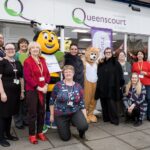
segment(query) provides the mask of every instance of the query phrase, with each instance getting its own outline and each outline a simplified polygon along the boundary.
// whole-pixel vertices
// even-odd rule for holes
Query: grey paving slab
[[[142,132],[139,131],[135,131],[137,132],[134,132],[118,136],[117,137],[122,140],[131,145],[139,149],[142,148],[149,147],[150,145],[150,135],[148,135]]]
[[[99,119],[97,123],[92,123],[94,127],[95,126],[99,126],[112,125],[110,122],[104,122],[103,119]],[[125,124],[125,123],[123,116],[120,120],[120,124],[118,125],[124,124]]]
[[[62,146],[71,145],[77,143],[79,143],[79,141],[72,136],[71,138],[72,139],[66,142],[62,141],[59,137],[57,133],[49,133],[51,134],[46,134],[47,137],[54,147],[58,147]]]
[[[101,117],[100,120],[99,118],[97,123],[89,123],[92,124],[94,126],[101,126],[109,124],[105,122],[104,123]]]
[[[27,126],[25,130],[20,130],[16,128],[12,125],[11,133],[18,136],[20,140],[16,142],[10,142],[12,147],[6,148],[0,146],[0,150],[78,150],[121,150],[136,150],[134,149],[143,150],[150,150],[150,122],[146,121],[144,121],[142,126],[136,128],[131,124],[120,123],[120,125],[118,126],[113,125],[109,123],[105,123],[102,119],[98,119],[98,123],[90,123],[89,125],[89,129],[86,133],[86,139],[82,141],[79,137],[78,132],[76,128],[71,126],[71,131],[73,135],[70,141],[66,142],[63,142],[59,137],[57,133],[57,130],[51,129],[50,128],[46,134],[47,138],[48,136],[48,141],[44,142],[39,141],[39,145],[34,145],[29,142],[28,139],[28,128]]]
[[[95,127],[92,128],[88,128],[90,129],[86,132],[86,139],[89,140],[101,139],[102,138],[108,137],[112,136],[99,128]]]
[[[21,138],[24,137],[28,137],[29,135],[28,131],[28,127],[25,127],[25,129],[18,129],[15,127],[13,127],[13,130],[15,130],[16,135]],[[58,131],[55,129],[49,129],[46,134],[55,133]]]
[[[44,141],[44,142],[39,140],[38,142],[40,143],[36,144],[32,144],[29,142],[27,137],[23,138],[19,138],[21,139],[18,141],[14,141],[16,142],[9,141],[11,145],[10,147],[6,148],[0,146],[0,150],[43,150],[52,148],[52,145],[48,142],[50,141]]]
[[[106,124],[108,125],[98,126],[98,127],[102,129],[108,133],[113,134],[111,135],[116,135],[132,132],[134,132],[136,129],[130,127],[124,124],[121,124],[118,126],[111,124]]]
[[[144,120],[142,125],[138,127],[134,127],[133,124],[129,123],[131,124],[126,124],[129,126],[136,129],[137,130],[141,130],[150,128],[150,122],[145,120],[145,122]]]
[[[150,129],[143,129],[145,130],[140,130],[143,132],[147,134],[150,134]]]
[[[47,130],[46,134],[55,133],[57,132],[57,129],[50,129],[52,128],[48,129],[48,132]]]
[[[51,150],[90,150],[88,149],[90,148],[86,147],[80,143],[81,144],[74,144],[69,146],[65,146],[56,148],[48,149]]]
[[[95,127],[92,127],[88,129],[88,132],[87,130],[85,134],[86,136],[86,140],[92,140],[99,139],[107,137],[108,137],[112,136],[99,128]],[[71,132],[76,135],[77,134],[79,133],[75,130]]]
[[[150,147],[142,149],[143,150],[150,150]]]
[[[13,128],[15,131],[16,135],[20,138],[24,137],[28,137],[29,135],[28,131],[28,127],[26,127],[23,129],[18,129],[14,127]]]
[[[121,141],[116,138],[112,137],[107,138],[98,140],[85,142],[89,147],[91,147],[92,150],[134,150],[136,149],[131,146]]]

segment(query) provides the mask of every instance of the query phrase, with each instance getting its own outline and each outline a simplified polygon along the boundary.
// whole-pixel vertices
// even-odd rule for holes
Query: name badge
[[[69,91],[66,89],[61,90],[64,92]]]
[[[128,75],[129,73],[128,72],[124,72],[124,75]]]
[[[18,79],[14,79],[13,83],[18,85],[20,82]]]
[[[67,104],[68,106],[73,107],[73,102],[71,101],[70,100]]]
[[[144,75],[143,74],[139,74],[139,78],[144,78]]]
[[[40,81],[45,81],[45,78],[44,77],[40,77],[39,80]]]
[[[15,72],[19,71],[17,69],[13,69],[14,73]]]

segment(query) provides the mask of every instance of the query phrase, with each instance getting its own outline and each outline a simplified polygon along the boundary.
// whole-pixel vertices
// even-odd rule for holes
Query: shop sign
[[[100,27],[113,28],[113,29],[115,28],[126,29],[127,24],[127,20],[126,20],[125,16],[117,16],[119,15],[110,16],[110,14],[103,15],[99,14],[101,15],[94,15],[89,13],[82,8],[74,8],[72,12],[72,17],[73,21],[77,24],[86,26],[87,27]]]

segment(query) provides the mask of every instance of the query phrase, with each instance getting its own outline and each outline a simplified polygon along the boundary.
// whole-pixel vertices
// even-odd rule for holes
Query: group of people
[[[98,76],[97,87],[95,97],[96,99],[100,98],[102,109],[103,122],[110,122],[113,124],[118,125],[119,123],[119,117],[121,116],[125,116],[125,120],[128,121],[133,121],[135,127],[141,125],[144,118],[147,117],[147,120],[149,120],[149,112],[147,109],[149,110],[150,106],[149,105],[149,91],[148,86],[149,88],[150,75],[149,77],[150,69],[150,64],[148,61],[144,61],[144,53],[141,51],[137,52],[136,58],[138,62],[134,62],[132,65],[128,62],[127,61],[125,52],[123,51],[120,52],[117,58],[113,54],[112,50],[110,48],[106,48],[104,52],[105,58],[99,63],[98,68]]]
[[[48,85],[50,83],[51,79],[45,60],[41,55],[41,46],[36,42],[29,42],[23,38],[18,41],[18,46],[19,50],[16,52],[15,46],[11,43],[4,44],[4,38],[2,34],[0,34],[0,145],[6,147],[10,146],[9,140],[15,141],[19,139],[10,133],[12,117],[14,118],[15,126],[19,129],[23,129],[26,124],[29,128],[29,141],[33,144],[37,144],[38,140],[46,141],[47,139],[43,133],[45,106],[45,101]],[[138,52],[136,57],[138,61],[132,64],[132,65],[126,61],[126,55],[123,51],[119,53],[119,57],[113,56],[112,48],[106,48],[104,52],[105,58],[98,61],[97,77],[98,77],[95,95],[96,100],[100,99],[102,110],[103,121],[118,125],[120,115],[124,115],[127,122],[133,119],[135,127],[140,125],[147,114],[147,120],[150,120],[150,63],[144,60],[144,53],[141,51]],[[68,141],[71,137],[70,125],[72,125],[76,127],[79,133],[80,138],[84,138],[85,133],[88,129],[87,117],[87,113],[85,108],[83,91],[84,87],[84,68],[82,60],[78,55],[78,48],[76,44],[72,44],[70,47],[70,52],[64,55],[64,66],[62,71],[63,79],[56,83],[49,99],[50,121],[52,124],[55,120],[57,127],[59,136],[64,141]]]
[[[19,39],[18,45],[19,49],[16,53],[15,45],[11,43],[6,43],[4,46],[4,38],[2,34],[0,34],[0,94],[1,95],[0,100],[0,145],[6,147],[10,146],[8,140],[17,141],[18,137],[12,135],[10,131],[11,127],[12,117],[14,120],[16,128],[22,129],[28,124],[29,130],[29,141],[33,144],[38,144],[38,139],[43,141],[47,140],[46,136],[42,132],[44,124],[45,103],[45,99],[49,82],[51,78],[47,67],[45,59],[41,55],[41,46],[36,42],[28,42],[25,38]],[[75,82],[73,78],[75,73],[74,67],[70,65],[65,65],[63,71],[63,80],[57,83],[52,93],[51,100],[50,98],[49,103],[51,114],[50,120],[52,123],[55,119],[57,126],[59,135],[65,142],[71,138],[70,127],[70,122],[76,126],[79,132],[79,136],[83,138],[85,132],[88,128],[88,125],[86,121],[86,112],[84,104],[83,92],[83,88],[79,83]]]

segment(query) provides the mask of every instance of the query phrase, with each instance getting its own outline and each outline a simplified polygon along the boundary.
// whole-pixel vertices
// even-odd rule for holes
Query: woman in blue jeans
[[[83,90],[81,86],[77,83],[73,81],[74,71],[74,67],[70,65],[66,65],[63,70],[64,78],[64,80],[57,82],[52,93],[50,100],[50,110],[51,114],[50,121],[53,122],[55,117],[55,119],[58,130],[59,135],[62,140],[67,141],[71,138],[70,125],[71,122],[74,126],[76,126],[79,132],[79,135],[82,139],[84,136],[85,132],[88,128],[88,125],[86,119],[87,117],[84,103],[83,96]]]

